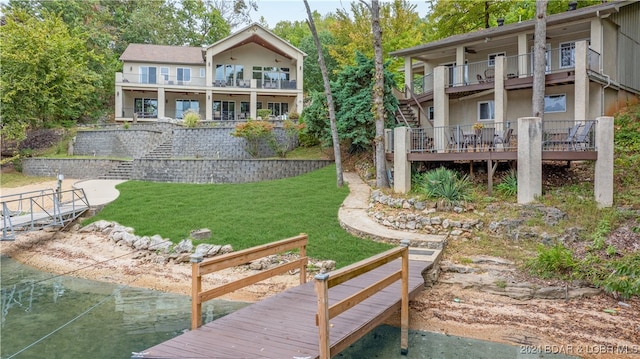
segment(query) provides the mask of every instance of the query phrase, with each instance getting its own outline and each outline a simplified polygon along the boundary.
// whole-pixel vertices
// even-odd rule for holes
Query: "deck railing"
[[[595,129],[597,121],[593,120],[580,121],[572,120],[558,120],[554,121],[543,121],[543,126],[542,151],[596,151],[595,142]]]
[[[204,260],[201,256],[192,255],[191,259],[192,267],[192,308],[191,329],[196,329],[202,325],[202,303],[258,282],[268,279],[275,275],[281,274],[291,270],[300,269],[300,284],[306,283],[306,268],[308,261],[306,250],[308,239],[307,234],[301,234],[297,236],[235,252],[230,253]],[[202,276],[224,269],[248,263],[254,260],[293,249],[299,249],[299,255],[298,259],[257,273],[207,290],[202,291]]]
[[[412,90],[415,95],[418,95],[432,91],[434,87],[433,78],[433,72],[423,76],[415,79],[412,82]]]
[[[409,300],[408,288],[409,284],[409,278],[408,241],[403,241],[402,246],[385,252],[370,258],[329,273],[315,275],[315,288],[318,300],[318,311],[316,317],[316,323],[319,328],[319,359],[328,359],[332,357],[330,347],[330,320],[358,304],[401,279],[401,352],[406,354],[408,350]],[[401,268],[388,276],[372,284],[368,287],[336,303],[329,305],[329,289],[390,262],[398,258],[402,259]]]
[[[512,151],[516,149],[515,145],[516,129],[512,122],[508,122],[501,123],[481,123],[481,127],[478,125],[464,125],[442,126],[431,128],[411,128],[411,153],[475,152],[498,151]],[[389,132],[387,140],[389,144],[393,145],[393,135]],[[393,152],[391,147],[387,152]]]

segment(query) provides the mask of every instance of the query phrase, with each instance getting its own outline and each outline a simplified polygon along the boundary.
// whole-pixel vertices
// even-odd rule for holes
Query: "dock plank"
[[[291,358],[297,357],[318,358],[319,354],[318,339],[318,328],[315,321],[317,302],[313,281],[293,288],[248,306],[179,336],[145,350],[143,358]],[[380,324],[399,309],[401,304],[400,280],[331,320],[330,338],[332,354],[338,353]],[[329,294],[329,303],[336,303],[400,268],[399,259],[330,289]],[[409,295],[412,300],[424,287],[422,272],[431,266],[431,262],[410,260],[409,273]]]

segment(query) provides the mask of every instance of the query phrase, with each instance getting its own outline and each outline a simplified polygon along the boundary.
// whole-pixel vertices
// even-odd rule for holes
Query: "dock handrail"
[[[401,279],[401,352],[405,355],[408,351],[409,300],[408,286],[409,280],[409,241],[403,240],[401,246],[329,273],[315,275],[315,287],[318,303],[318,311],[316,315],[316,324],[319,330],[319,359],[331,359],[330,340],[330,320],[351,308]],[[381,266],[397,259],[402,258],[401,269],[378,281],[366,288],[336,303],[329,305],[329,289]]]
[[[191,259],[192,267],[192,315],[191,326],[192,330],[202,326],[202,303],[274,276],[295,269],[300,269],[300,284],[306,283],[306,268],[308,261],[306,250],[308,239],[307,234],[301,233],[300,235],[286,239],[222,255],[204,260],[201,256],[192,255]],[[224,269],[244,264],[263,257],[294,249],[299,249],[299,259],[279,265],[270,269],[203,291],[202,286],[202,276]]]

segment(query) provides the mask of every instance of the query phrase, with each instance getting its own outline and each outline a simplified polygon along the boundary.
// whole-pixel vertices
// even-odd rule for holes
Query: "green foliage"
[[[637,253],[625,256],[620,259],[611,261],[607,263],[606,268],[608,275],[601,281],[599,283],[607,292],[616,293],[625,298],[629,298],[634,295],[640,295],[640,253]]]
[[[371,150],[375,132],[375,122],[373,112],[372,96],[375,72],[373,59],[366,58],[363,54],[356,53],[356,66],[345,66],[338,76],[337,80],[331,84],[336,106],[336,125],[341,140],[349,140],[351,144],[351,152]],[[393,93],[395,82],[391,73],[385,69],[384,76],[384,98],[385,128],[394,127],[394,113],[399,102]]]
[[[253,157],[258,157],[259,143],[264,139],[268,139],[273,136],[273,132],[274,125],[268,121],[256,120],[249,120],[245,122],[237,124],[234,130],[231,134],[236,137],[241,137],[247,139],[247,144],[246,151]]]
[[[190,109],[190,110],[185,111],[183,114],[183,120],[186,127],[191,128],[195,128],[200,120],[201,122],[201,117],[199,113],[194,111]]]
[[[417,192],[422,193],[431,198],[443,199],[450,204],[455,204],[469,199],[472,191],[472,184],[466,175],[460,177],[456,172],[442,167],[437,168],[437,169],[420,174],[414,175],[413,182]]]
[[[598,223],[597,228],[595,232],[592,237],[593,241],[591,248],[595,250],[599,250],[603,248],[607,237],[611,229],[610,222],[606,219],[601,219]]]
[[[317,54],[317,49],[311,33],[303,39],[300,45],[301,50],[310,55],[304,58],[304,89],[307,94],[318,92],[325,93],[324,82],[321,71]],[[330,82],[335,81],[339,67],[337,61],[330,55],[329,48],[335,44],[336,40],[328,30],[318,32],[318,36],[323,49],[324,60]]]
[[[341,267],[389,249],[390,245],[353,237],[344,230],[336,219],[337,213],[349,190],[346,186],[339,188],[335,186],[335,166],[328,166],[322,169],[299,176],[280,180],[241,184],[187,184],[128,181],[117,186],[120,196],[84,224],[102,219],[113,221],[135,228],[136,234],[141,236],[159,234],[164,238],[169,238],[175,243],[188,236],[191,230],[201,228],[215,228],[213,237],[206,243],[231,244],[236,251],[305,233],[309,236],[308,255],[316,259],[333,259]]]
[[[275,135],[269,136],[269,140],[268,142],[271,149],[281,158],[285,158],[290,146],[293,142],[293,141],[305,127],[305,124],[300,122],[295,122],[291,120],[285,120],[283,123],[283,127],[285,134],[285,139],[284,143],[279,143]]]
[[[570,278],[577,265],[572,253],[572,252],[561,243],[558,243],[551,247],[546,247],[540,244],[537,250],[538,255],[527,263],[528,268],[537,275],[543,278],[550,278],[556,276],[560,276],[563,278]]]
[[[272,112],[271,110],[267,109],[258,109],[257,112],[257,116],[263,120],[264,120],[268,119]]]
[[[517,195],[517,172],[513,170],[503,176],[501,181],[496,187],[496,191],[506,196],[513,196]]]
[[[101,103],[95,103],[93,95],[100,84],[100,75],[91,68],[92,63],[100,63],[100,59],[96,54],[86,51],[87,34],[68,27],[59,17],[45,12],[42,20],[20,11],[6,14],[6,25],[0,27],[0,61],[2,65],[2,71],[0,75],[0,86],[2,90],[2,134],[8,138],[21,138],[25,128],[55,127],[54,123],[76,119],[95,110]]]

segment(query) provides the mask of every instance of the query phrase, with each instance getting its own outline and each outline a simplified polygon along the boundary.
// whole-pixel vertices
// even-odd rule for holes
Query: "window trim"
[[[478,122],[488,122],[495,121],[495,101],[493,100],[485,100],[483,101],[478,101],[477,104],[477,118]],[[490,115],[494,115],[492,116],[494,117],[485,119],[481,118],[481,106],[485,104],[486,104],[490,106],[490,110],[493,109],[490,112]]]
[[[502,51],[504,52],[492,53],[487,55],[488,60],[487,63],[488,67],[495,67],[495,58],[499,56],[503,56],[504,57],[506,56],[506,52]]]
[[[568,42],[564,42],[559,44],[559,49],[558,53],[559,59],[559,68],[562,69],[571,68],[575,68],[575,41],[570,41]],[[569,45],[568,49],[570,50],[572,54],[571,61],[572,63],[568,65],[563,65],[563,54],[562,56],[563,49],[563,45]]]
[[[206,69],[202,68],[200,68],[199,71],[200,78],[205,78],[206,76]]]
[[[544,113],[566,113],[567,111],[567,97],[566,93],[562,93],[558,94],[546,95],[544,97],[545,104],[544,105]],[[564,99],[564,110],[556,111],[548,111],[546,102],[547,98],[551,98],[554,97],[563,97]]]
[[[170,77],[170,68],[168,67],[160,67],[160,75],[166,83],[166,81],[169,81]],[[166,74],[165,72],[166,70]]]
[[[177,67],[176,70],[176,81],[181,82],[191,82],[191,68],[189,67]],[[185,78],[185,70],[188,70],[188,75],[189,75],[187,80],[183,79]],[[180,70],[182,70],[182,79],[180,79]]]
[[[139,66],[139,79],[141,84],[157,84],[158,82],[158,76],[157,67],[155,66]],[[155,81],[153,82],[150,81],[150,74],[149,69],[154,69],[154,73]],[[146,81],[143,81],[143,76],[145,75],[143,69],[146,69]]]

